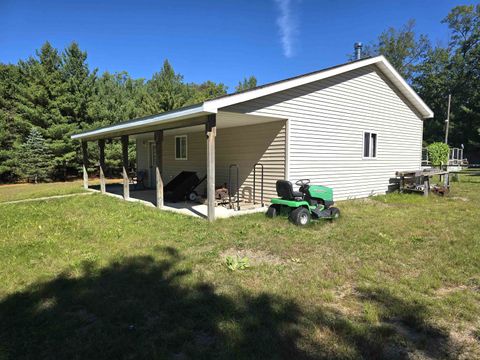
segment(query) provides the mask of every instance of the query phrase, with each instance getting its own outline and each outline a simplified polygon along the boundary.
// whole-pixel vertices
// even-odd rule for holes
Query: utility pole
[[[449,123],[450,115],[451,98],[451,94],[449,94],[448,99],[448,104],[447,117],[445,121],[445,144],[448,144]]]

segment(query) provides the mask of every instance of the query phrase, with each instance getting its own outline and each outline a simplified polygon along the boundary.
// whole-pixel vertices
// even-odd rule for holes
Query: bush
[[[444,165],[448,163],[449,154],[450,150],[448,145],[444,143],[440,142],[436,142],[429,145],[428,145],[427,149],[429,158],[430,161],[433,166],[439,166]]]

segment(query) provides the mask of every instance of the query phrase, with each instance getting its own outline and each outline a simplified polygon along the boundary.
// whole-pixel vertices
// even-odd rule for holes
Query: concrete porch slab
[[[207,218],[208,210],[207,205],[184,201],[175,203],[165,202],[163,210],[179,213],[190,216],[203,218]],[[147,206],[156,207],[156,191],[151,189],[135,189],[131,184],[130,189],[130,197],[129,201],[135,202],[139,202]],[[245,209],[238,211],[221,206],[217,206],[215,209],[215,218],[226,218],[261,212],[266,212],[268,206]],[[117,197],[123,200],[123,191],[122,184],[106,184],[106,195]],[[90,186],[89,191],[100,192],[100,186]]]

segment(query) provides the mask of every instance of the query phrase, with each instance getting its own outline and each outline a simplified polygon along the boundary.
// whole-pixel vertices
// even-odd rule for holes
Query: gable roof
[[[394,68],[382,54],[381,56],[371,57],[358,60],[313,72],[271,83],[267,84],[248,90],[223,96],[203,102],[207,109],[217,109],[271,94],[314,82],[370,65],[376,65],[379,69],[398,89],[424,118],[429,118],[433,117],[433,112]]]
[[[222,108],[268,95],[331,77],[367,66],[374,65],[385,75],[400,92],[407,99],[423,118],[433,118],[433,112],[388,61],[383,55],[374,57],[365,58],[297,76],[263,85],[247,90],[225,95],[205,101],[199,104],[162,113],[131,120],[105,127],[73,135],[72,139],[78,139],[103,136],[120,131],[133,130],[147,126],[152,126],[162,124],[166,124],[187,118],[216,113]]]

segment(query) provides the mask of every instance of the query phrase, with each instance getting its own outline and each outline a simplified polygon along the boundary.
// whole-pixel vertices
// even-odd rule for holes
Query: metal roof
[[[433,117],[433,112],[399,74],[388,61],[384,56],[376,56],[357,60],[278,81],[262,85],[255,88],[221,96],[213,99],[208,100],[202,103],[166,112],[126,121],[100,128],[72,135],[72,139],[81,139],[96,138],[111,135],[123,131],[135,131],[148,126],[165,125],[176,121],[199,116],[217,113],[219,109],[239,103],[275,93],[337,75],[363,67],[371,65],[375,65],[399,90],[421,115],[424,119]]]

